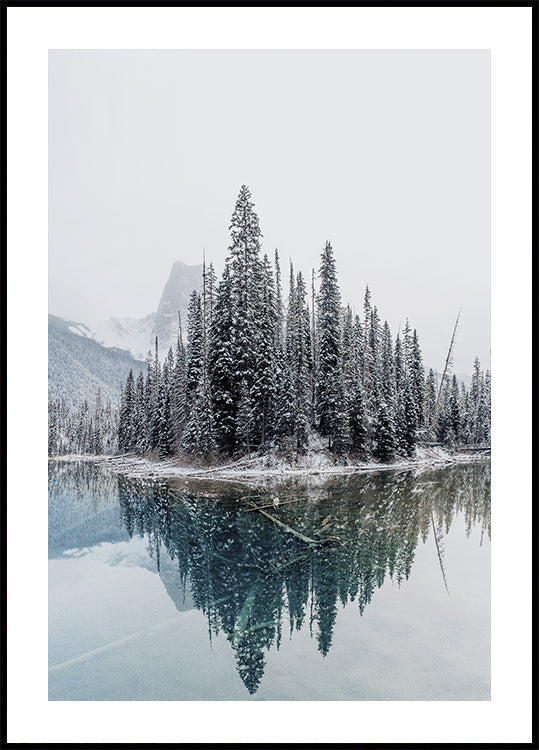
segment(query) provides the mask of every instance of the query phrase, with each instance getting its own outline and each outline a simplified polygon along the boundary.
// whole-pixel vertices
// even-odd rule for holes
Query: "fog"
[[[382,320],[387,319],[394,336],[407,317],[419,333],[425,364],[442,370],[455,318],[463,308],[454,353],[454,371],[470,374],[475,354],[489,368],[490,350],[490,57],[488,51],[51,51],[49,57],[49,311],[90,325],[111,316],[141,317],[155,310],[173,261],[200,264],[203,250],[220,273],[229,243],[228,226],[240,185],[249,185],[263,234],[263,250],[271,254],[278,248],[286,282],[289,259],[309,276],[327,239],[332,241],[343,299],[360,311],[367,283]]]

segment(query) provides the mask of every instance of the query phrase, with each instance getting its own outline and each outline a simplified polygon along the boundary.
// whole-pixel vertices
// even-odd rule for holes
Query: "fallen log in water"
[[[312,545],[319,546],[331,541],[336,541],[342,544],[341,540],[337,537],[328,537],[316,540],[309,537],[296,530],[269,514],[262,508],[268,506],[262,506],[258,507],[253,507],[252,510],[259,510],[261,514],[262,514],[275,523],[305,542]]]
[[[286,501],[279,501],[277,504],[273,503],[267,505],[254,507],[248,509],[244,512],[249,512],[257,510],[265,509],[275,507],[279,507],[283,505],[298,502],[308,498],[295,498],[297,499]]]
[[[317,545],[321,542],[310,538],[295,530],[286,524],[275,518],[265,511],[258,508],[252,508],[258,510],[265,516],[271,520],[278,525],[282,527],[289,532],[295,535],[303,541],[307,543]]]

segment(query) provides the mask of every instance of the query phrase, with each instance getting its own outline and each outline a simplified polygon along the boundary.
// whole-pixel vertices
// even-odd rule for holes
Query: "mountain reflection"
[[[443,554],[443,540],[457,514],[464,514],[467,535],[477,524],[490,537],[490,464],[478,463],[415,475],[412,471],[397,473],[388,471],[339,478],[315,489],[293,483],[279,489],[280,506],[266,509],[272,519],[248,508],[271,504],[276,492],[232,491],[225,485],[208,484],[199,491],[162,482],[147,482],[120,477],[117,484],[122,524],[130,537],[136,534],[147,536],[150,552],[159,570],[164,550],[178,568],[179,597],[189,590],[195,606],[207,616],[209,638],[223,631],[235,652],[238,672],[250,695],[257,691],[265,669],[265,651],[275,645],[278,650],[284,630],[290,638],[305,625],[316,639],[319,651],[325,656],[330,650],[339,603],[357,602],[361,614],[388,575],[397,585],[410,577],[417,543],[433,534],[441,572],[440,585],[447,585]],[[286,502],[301,497],[299,502]]]

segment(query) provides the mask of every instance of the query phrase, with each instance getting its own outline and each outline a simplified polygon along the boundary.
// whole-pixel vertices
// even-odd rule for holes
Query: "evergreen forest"
[[[242,186],[231,218],[230,244],[221,279],[217,278],[212,264],[203,264],[202,291],[191,294],[187,321],[178,320],[178,341],[162,359],[157,338],[154,350],[148,353],[146,375],[130,373],[123,385],[120,406],[104,405],[98,393],[94,409],[86,402],[76,409],[59,400],[49,399],[49,456],[70,453],[150,455],[162,459],[172,457],[205,464],[271,451],[290,459],[321,445],[343,463],[373,459],[384,463],[413,456],[417,445],[439,443],[453,450],[463,446],[490,444],[490,376],[476,357],[469,388],[451,373],[450,355],[441,379],[432,369],[425,371],[418,332],[407,322],[394,338],[387,321],[383,321],[366,286],[360,315],[341,299],[333,247],[328,240],[322,249],[319,267],[308,280],[290,264],[286,289],[277,249],[271,258],[262,252],[260,223],[248,187]]]

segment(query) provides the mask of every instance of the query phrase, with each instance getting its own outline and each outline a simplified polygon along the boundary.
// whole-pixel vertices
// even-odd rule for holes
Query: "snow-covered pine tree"
[[[155,338],[155,354],[153,360],[150,353],[148,360],[148,367],[147,382],[145,392],[146,396],[147,418],[147,450],[151,451],[157,448],[159,444],[159,404],[161,381],[161,367],[159,357],[159,348],[158,337]]]
[[[257,357],[255,362],[254,377],[250,393],[252,401],[256,406],[255,419],[255,430],[262,445],[272,438],[275,433],[276,378],[278,345],[277,341],[278,335],[277,328],[278,324],[273,274],[269,259],[265,254],[262,269],[263,281],[258,324],[259,328],[258,333],[259,344],[257,350]]]
[[[384,321],[381,338],[380,356],[378,382],[379,394],[380,399],[384,400],[390,412],[394,412],[395,388],[395,376],[392,339],[390,329],[387,321]]]
[[[174,367],[174,359],[172,347],[171,346],[164,364],[159,392],[158,411],[159,425],[158,454],[161,459],[171,456],[174,452],[174,431],[171,406],[172,382]]]
[[[104,421],[103,446],[103,452],[110,456],[118,451],[118,423],[119,417],[117,405],[113,407],[110,399],[107,399],[107,402],[104,408]]]
[[[429,431],[429,439],[433,437],[432,433],[434,428],[433,421],[434,412],[437,396],[438,387],[435,373],[431,367],[427,377],[425,388],[425,419],[427,427]]]
[[[358,402],[358,395],[361,394],[359,357],[351,307],[348,304],[341,314],[341,383],[342,399],[337,418],[338,445],[335,451],[341,454],[347,452],[352,445],[352,429],[351,418],[354,422],[355,449],[359,449],[358,440],[361,432],[358,428],[357,419],[360,412],[364,413],[363,404]],[[354,400],[354,412],[352,415],[352,404]]]
[[[96,394],[96,399],[93,420],[93,430],[91,452],[96,455],[99,455],[103,453],[104,430],[105,429],[104,420],[104,409],[102,399],[101,390],[99,387]],[[133,419],[135,427],[135,437],[136,435],[136,412],[134,412]]]
[[[187,356],[186,397],[189,412],[192,407],[199,384],[203,374],[204,364],[204,334],[201,298],[198,292],[194,290],[191,295],[188,310]]]
[[[404,392],[406,380],[404,362],[401,339],[398,333],[395,340],[394,353],[394,364],[395,386],[395,391],[397,398]]]
[[[311,372],[311,402],[313,413],[311,421],[314,421],[314,410],[316,402],[317,361],[316,323],[316,302],[315,279],[316,273],[314,267],[311,271],[311,347],[312,351],[311,356],[312,363]]]
[[[122,453],[127,453],[134,450],[136,439],[135,408],[135,387],[133,371],[132,368],[128,375],[121,399],[119,433],[119,451]],[[85,445],[81,435],[80,441],[81,445]],[[83,416],[87,411],[87,402],[86,407],[83,411]],[[81,419],[81,428],[85,421]]]
[[[438,404],[438,408],[436,412],[434,425],[436,437],[441,443],[446,444],[451,437],[450,433],[449,410],[450,382],[446,375],[441,387]]]
[[[236,365],[234,357],[235,350],[233,337],[236,312],[233,301],[230,265],[227,260],[217,292],[213,319],[209,339],[209,351],[208,364],[210,387],[212,397],[215,431],[219,448],[228,453],[232,453],[235,443],[236,417],[237,408],[236,397]]]
[[[321,256],[321,265],[319,273],[320,285],[318,297],[317,340],[318,365],[316,391],[317,397],[316,411],[318,419],[318,426],[321,434],[329,438],[329,448],[333,446],[337,424],[337,413],[343,398],[340,343],[340,293],[337,281],[334,256],[331,243],[327,241]]]
[[[352,345],[351,370],[347,372],[344,379],[347,396],[351,447],[354,452],[362,457],[366,456],[367,450],[366,441],[367,437],[365,407],[363,388],[364,356],[364,335],[360,318],[357,314],[353,317],[352,332]],[[346,373],[346,365],[344,368]]]
[[[365,341],[363,328],[359,314],[354,314],[353,331],[353,337],[354,357],[356,372],[357,376],[363,385],[364,357]]]
[[[144,453],[146,446],[146,414],[145,403],[144,380],[144,374],[140,372],[136,382],[135,391],[135,419],[136,431],[135,442],[133,447],[136,453],[140,455]]]
[[[352,311],[350,305],[347,305],[342,312],[341,327],[341,342],[342,366],[344,389],[344,399],[348,403],[354,383],[358,376],[357,365],[357,354],[355,346],[355,340]]]
[[[264,277],[262,264],[260,258],[260,240],[261,234],[258,217],[254,210],[249,189],[243,184],[240,191],[231,220],[230,267],[231,293],[234,313],[232,342],[235,384],[234,401],[239,405],[241,388],[245,385],[253,414],[257,414],[261,404],[253,400],[251,390],[256,379],[257,364],[260,360],[260,349],[262,345],[259,324],[259,318],[263,309],[263,291]],[[260,425],[252,424],[250,439],[255,442],[260,439]]]
[[[393,419],[385,402],[381,401],[376,415],[374,439],[374,456],[383,462],[387,462],[391,461],[395,454],[395,429]]]
[[[416,407],[417,417],[417,427],[422,429],[425,425],[425,413],[424,409],[425,393],[424,381],[425,377],[419,340],[417,332],[415,328],[412,333],[411,344],[409,354],[409,364],[408,369],[410,386],[413,400]]]
[[[290,262],[289,279],[289,288],[288,301],[286,311],[285,340],[285,350],[287,359],[289,363],[293,357],[296,347],[297,326],[296,311],[296,301],[295,278],[294,270],[292,262]]]
[[[365,392],[370,391],[370,383],[373,364],[371,361],[371,352],[369,346],[371,318],[372,318],[371,295],[368,284],[365,289],[363,308],[364,319],[363,326],[364,352],[362,364],[362,385]]]
[[[149,349],[145,359],[146,365],[146,374],[144,392],[144,409],[145,413],[144,424],[141,428],[144,440],[144,452],[151,451],[153,447],[151,444],[150,426],[153,406],[152,399],[153,401],[154,377],[152,353]]]
[[[284,317],[281,282],[281,274],[278,250],[275,249],[274,265],[275,273],[275,297],[276,319],[276,344],[277,352],[282,353],[284,349]]]
[[[240,396],[237,413],[237,430],[236,439],[238,447],[246,450],[249,457],[251,452],[255,419],[253,404],[249,391],[246,379],[243,379],[240,385]]]
[[[376,354],[376,344],[370,346],[374,361],[378,364],[375,379],[375,389],[378,400],[378,406],[374,421],[375,455],[381,460],[386,461],[393,457],[397,444],[396,439],[395,416],[395,381],[393,347],[390,329],[386,320],[383,327],[379,355]],[[373,314],[372,320],[371,335],[376,328],[376,322]]]
[[[59,455],[60,431],[60,423],[57,406],[56,402],[51,397],[50,390],[48,396],[48,456]]]
[[[187,360],[183,337],[181,318],[180,312],[178,312],[179,327],[177,340],[171,392],[171,399],[172,419],[174,435],[174,443],[176,447],[180,447],[183,431],[188,417],[187,408]]]
[[[479,401],[477,410],[475,438],[475,442],[479,444],[485,443],[489,441],[490,427],[490,398],[488,399],[489,403],[487,403],[487,394],[485,374],[481,370]],[[489,390],[490,388],[490,375],[489,377]]]
[[[446,439],[449,444],[453,447],[462,440],[462,421],[460,405],[461,398],[456,375],[453,375],[447,404],[448,413],[447,416],[447,434]]]
[[[300,271],[296,278],[293,297],[291,301],[293,334],[291,338],[292,349],[286,352],[293,381],[294,407],[294,432],[296,439],[296,448],[299,452],[307,449],[312,416],[311,394],[312,390],[311,380],[312,360],[312,353],[309,311],[307,305],[305,282]]]
[[[475,357],[469,396],[469,404],[471,432],[472,442],[478,444],[486,441],[490,431],[489,417],[490,405],[490,392],[488,399],[489,402],[487,407],[487,402],[485,388],[485,377],[482,371],[478,357]],[[488,390],[490,391],[490,372],[489,374]]]
[[[414,453],[417,442],[417,407],[414,396],[410,379],[407,376],[403,398],[403,411],[402,428],[399,447],[405,456],[412,457]]]
[[[288,359],[282,354],[277,373],[277,394],[276,417],[276,433],[282,446],[290,447],[291,442],[294,434],[296,422],[296,416],[295,412],[296,406],[294,388],[294,380],[292,370]]]
[[[371,320],[369,328],[369,336],[367,344],[371,366],[371,390],[369,396],[376,412],[380,399],[380,362],[381,334],[380,321],[377,306],[373,306],[371,314]]]
[[[491,373],[489,368],[485,373],[484,388],[484,439],[490,446],[491,440]]]
[[[193,453],[207,460],[214,454],[216,447],[212,400],[207,378],[201,378],[198,384],[197,391],[193,400],[189,419],[184,430],[181,444],[183,449],[187,452]]]
[[[358,376],[351,389],[348,409],[349,417],[351,449],[362,458],[366,455],[366,438],[367,436],[365,424],[365,410],[362,385],[361,380]]]
[[[210,298],[208,288],[208,274],[204,257],[203,268],[203,286],[202,299],[194,293],[191,299],[188,335],[186,393],[189,415],[183,434],[181,442],[183,449],[207,459],[215,452],[216,446],[214,431],[214,420],[209,369],[213,312],[210,316]]]
[[[213,312],[214,308],[217,282],[217,277],[214,268],[213,263],[210,262],[208,268],[205,272],[205,295],[206,299],[205,310],[205,322],[206,330],[209,334],[213,318]]]

